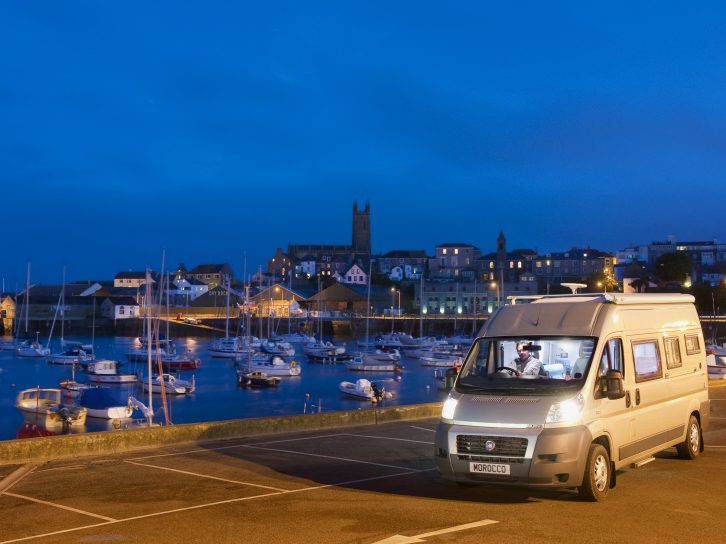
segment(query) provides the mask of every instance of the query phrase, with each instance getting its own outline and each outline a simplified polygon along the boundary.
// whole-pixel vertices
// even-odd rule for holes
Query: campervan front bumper
[[[587,427],[582,426],[547,429],[537,425],[532,428],[498,428],[455,425],[440,422],[437,429],[435,444],[435,456],[438,469],[444,478],[462,483],[489,483],[538,487],[575,487],[581,485],[588,453],[592,438]]]

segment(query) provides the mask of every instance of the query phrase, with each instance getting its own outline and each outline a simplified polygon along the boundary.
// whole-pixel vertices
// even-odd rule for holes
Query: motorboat
[[[295,361],[287,362],[280,356],[272,356],[258,355],[239,362],[239,366],[249,372],[255,371],[262,372],[270,376],[288,377],[293,376],[299,376],[301,373],[301,367]]]
[[[85,371],[89,381],[97,383],[115,384],[130,383],[135,383],[138,379],[137,374],[129,374],[118,372],[121,364],[117,361],[106,359],[101,359],[88,364]]]
[[[395,361],[381,361],[369,358],[367,354],[354,356],[350,361],[345,363],[348,370],[355,371],[391,372],[401,372],[401,366]]]
[[[372,402],[376,402],[383,399],[389,399],[393,397],[392,392],[386,392],[384,388],[366,379],[359,379],[354,382],[344,381],[340,382],[339,386],[339,390],[346,395],[361,400],[368,400]]]
[[[316,341],[307,344],[303,348],[303,352],[311,362],[340,362],[351,359],[350,354],[346,354],[346,350],[345,346],[334,344],[331,342],[324,342]]]
[[[434,354],[431,356],[425,356],[420,358],[421,366],[445,368],[463,364],[463,358],[457,355],[445,354]]]
[[[273,387],[278,386],[281,381],[281,378],[277,376],[268,376],[265,372],[257,371],[248,371],[237,369],[238,385],[246,387],[254,387],[258,388],[265,387]]]
[[[107,419],[124,419],[132,417],[133,407],[130,403],[121,403],[112,396],[106,388],[94,387],[85,389],[81,393],[79,400],[80,404],[86,408],[88,412],[88,417]]]
[[[150,384],[148,377],[143,378],[143,389],[148,392],[150,387],[152,393],[161,393],[163,391],[168,394],[189,394],[195,392],[195,380],[193,376],[191,380],[183,380],[171,374],[165,373],[159,375],[153,375]]]
[[[61,388],[44,388],[36,387],[20,391],[16,397],[15,406],[26,415],[32,415],[36,423],[46,428],[52,428],[84,425],[87,415],[87,408],[80,406],[63,403]]]

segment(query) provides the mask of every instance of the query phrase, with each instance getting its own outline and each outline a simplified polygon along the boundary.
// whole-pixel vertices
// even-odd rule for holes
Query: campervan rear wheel
[[[701,443],[701,432],[699,422],[695,415],[690,415],[685,441],[677,445],[677,450],[680,458],[692,460],[696,458],[700,453]]]
[[[593,443],[590,447],[586,464],[584,476],[582,483],[578,490],[581,498],[590,501],[599,501],[605,499],[610,487],[610,462],[608,452],[601,444]]]

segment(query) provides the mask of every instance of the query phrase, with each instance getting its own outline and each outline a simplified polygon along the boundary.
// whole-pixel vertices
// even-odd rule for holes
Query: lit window
[[[518,269],[521,269],[522,267],[522,262],[520,261],[518,261],[517,266]]]
[[[489,264],[489,268],[492,269],[494,268],[495,264],[493,261],[490,261]]]
[[[509,263],[509,268],[512,269],[514,268],[514,263],[515,262],[511,261]]]
[[[459,251],[459,249],[457,248],[454,249],[454,254],[457,255],[458,255]]]
[[[442,252],[445,256],[447,254],[447,250],[445,247],[442,251]]]

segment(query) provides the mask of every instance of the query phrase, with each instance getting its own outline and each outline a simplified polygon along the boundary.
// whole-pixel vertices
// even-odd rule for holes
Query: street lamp
[[[489,286],[493,289],[496,289],[496,293],[497,299],[496,297],[497,303],[497,307],[499,307],[500,303],[500,292],[498,283],[496,281],[492,281]]]
[[[391,331],[393,334],[394,330],[394,322],[395,324],[394,317],[394,304],[396,295],[398,295],[398,314],[400,314],[400,290],[396,289],[393,287],[391,287],[392,297],[391,313],[392,325]]]

